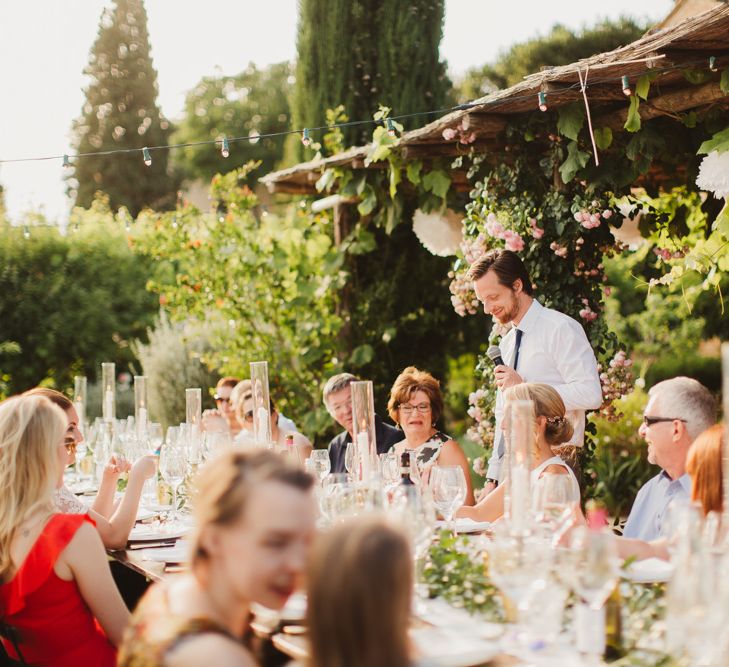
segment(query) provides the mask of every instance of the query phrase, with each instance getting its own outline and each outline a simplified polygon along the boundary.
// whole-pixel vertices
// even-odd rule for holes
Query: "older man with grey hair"
[[[661,467],[661,472],[646,483],[638,492],[623,532],[624,537],[648,541],[657,539],[665,534],[664,518],[668,505],[675,500],[689,500],[691,490],[691,481],[685,469],[687,454],[693,440],[701,433],[716,422],[716,401],[708,389],[694,379],[686,377],[677,377],[655,384],[649,392],[649,398],[639,432],[648,445],[648,461]]]
[[[341,473],[346,472],[345,457],[347,445],[353,441],[353,422],[352,415],[351,382],[359,381],[357,377],[349,373],[340,373],[330,378],[326,383],[323,390],[323,401],[329,413],[345,431],[333,438],[328,447],[332,473]],[[387,452],[395,443],[404,439],[401,431],[385,423],[379,416],[375,414],[375,426],[376,448],[378,454]]]

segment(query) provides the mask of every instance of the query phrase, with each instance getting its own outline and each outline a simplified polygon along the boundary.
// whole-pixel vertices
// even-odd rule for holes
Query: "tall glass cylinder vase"
[[[79,420],[79,428],[86,437],[87,401],[87,376],[74,376],[74,396],[73,401]]]
[[[102,414],[104,422],[113,422],[115,418],[115,386],[116,380],[115,367],[115,363],[111,362],[106,362],[101,364],[102,368],[102,384],[101,388],[102,404]]]
[[[722,360],[723,394],[724,436],[722,447],[723,492],[723,509],[724,521],[722,522],[725,526],[729,525],[729,342],[724,342],[721,347]]]
[[[373,383],[369,381],[351,382],[352,412],[354,438],[359,462],[360,476],[362,480],[368,480],[377,469],[377,457],[374,413]]]
[[[273,448],[270,414],[270,401],[268,375],[268,365],[266,361],[250,362],[251,383],[253,406],[253,419],[254,441],[259,447]]]
[[[137,436],[140,441],[144,441],[146,439],[148,419],[147,380],[146,376],[134,376],[135,419],[137,431]]]
[[[534,407],[531,401],[514,401],[505,403],[504,423],[506,446],[506,456],[507,468],[505,481],[507,482],[504,503],[505,516],[515,534],[521,534],[527,530],[531,503],[530,486],[530,476],[535,434]]]
[[[188,427],[188,436],[189,440],[188,453],[190,463],[197,466],[201,461],[201,407],[202,401],[200,388],[186,388],[186,423]]]

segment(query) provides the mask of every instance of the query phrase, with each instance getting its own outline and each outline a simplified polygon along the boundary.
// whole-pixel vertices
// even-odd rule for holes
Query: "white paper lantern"
[[[423,246],[433,254],[439,256],[450,256],[456,254],[463,238],[462,216],[449,209],[443,213],[437,212],[425,213],[418,208],[413,217],[413,229],[417,237]]]
[[[722,153],[712,151],[702,160],[696,182],[697,186],[703,190],[712,192],[716,198],[725,198],[729,197],[729,150]]]

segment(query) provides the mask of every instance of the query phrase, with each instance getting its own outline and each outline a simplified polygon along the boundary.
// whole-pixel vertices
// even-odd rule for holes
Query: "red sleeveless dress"
[[[53,570],[55,562],[84,522],[95,523],[86,515],[55,514],[49,520],[13,578],[0,587],[0,621],[14,631],[22,657],[28,665],[46,665],[50,667],[113,666],[116,662],[116,651],[81,596],[77,583],[60,579]],[[2,638],[5,649],[11,657],[17,660],[18,656],[10,640]]]

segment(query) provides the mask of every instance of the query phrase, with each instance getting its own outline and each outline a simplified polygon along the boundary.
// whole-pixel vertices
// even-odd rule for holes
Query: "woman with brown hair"
[[[413,663],[407,631],[410,623],[413,582],[413,561],[409,543],[405,535],[383,519],[361,517],[345,523],[320,536],[312,550],[308,570],[307,624],[311,648],[309,667],[407,667]]]
[[[191,540],[191,558],[190,571],[151,587],[136,609],[120,650],[119,667],[197,667],[204,664],[243,667],[256,665],[254,658],[244,641],[247,634],[251,603],[256,602],[271,609],[280,609],[294,590],[303,571],[318,512],[312,489],[313,480],[308,474],[286,463],[274,453],[264,450],[245,452],[228,450],[209,462],[198,475],[193,502],[195,530]]]
[[[398,456],[405,450],[415,451],[419,471],[426,471],[434,465],[449,466],[461,466],[467,485],[466,505],[472,505],[474,501],[468,461],[460,445],[449,436],[439,431],[435,426],[443,411],[443,399],[439,382],[429,373],[411,366],[405,369],[397,378],[391,389],[388,404],[388,411],[395,424],[403,430],[404,440],[394,445],[394,450]]]
[[[504,394],[505,404],[515,401],[531,401],[533,408],[534,425],[535,429],[533,442],[531,480],[532,485],[543,475],[548,474],[568,475],[571,479],[576,496],[579,497],[579,485],[572,470],[553,450],[569,441],[573,433],[572,423],[566,418],[565,405],[559,393],[549,385],[541,383],[522,383],[508,388]],[[478,521],[495,521],[504,515],[504,495],[509,482],[499,485],[496,489],[484,497],[473,507],[462,507],[456,514],[460,517],[468,517]]]
[[[105,546],[111,549],[119,549],[125,546],[130,532],[134,525],[145,480],[156,474],[156,457],[151,454],[139,458],[133,465],[118,461],[113,456],[105,467],[98,493],[90,507],[83,504],[63,483],[63,471],[58,479],[54,499],[57,511],[74,514],[88,514],[93,520]],[[73,464],[75,460],[76,444],[84,439],[78,428],[79,419],[74,404],[63,394],[53,389],[38,387],[25,392],[24,396],[43,396],[62,409],[66,419],[66,429],[64,440],[67,455],[66,466]],[[119,476],[124,472],[128,472],[128,481],[123,498],[118,502],[114,502]]]

